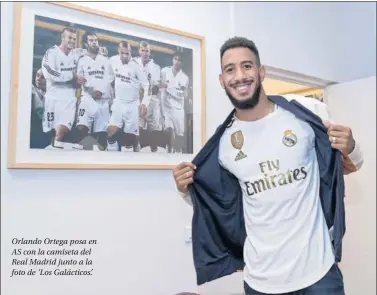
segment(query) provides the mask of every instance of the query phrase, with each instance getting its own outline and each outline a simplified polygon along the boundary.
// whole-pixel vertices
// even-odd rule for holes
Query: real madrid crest
[[[234,132],[231,136],[231,143],[233,147],[239,151],[235,158],[235,161],[237,161],[247,157],[247,155],[243,153],[241,149],[244,143],[244,137],[242,131],[236,131],[238,132]]]
[[[291,131],[293,130],[286,130],[282,139],[283,144],[287,146],[287,147],[291,147],[295,145],[297,142],[297,136]]]

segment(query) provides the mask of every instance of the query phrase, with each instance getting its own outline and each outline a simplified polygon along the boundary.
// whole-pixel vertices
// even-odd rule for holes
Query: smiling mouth
[[[252,81],[248,81],[250,82],[240,83],[232,87],[238,92],[238,93],[242,95],[242,94],[246,94],[251,90],[251,86],[253,82]]]

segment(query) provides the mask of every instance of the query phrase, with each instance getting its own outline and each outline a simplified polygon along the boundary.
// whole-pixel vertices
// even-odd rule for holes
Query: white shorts
[[[108,125],[110,116],[109,102],[105,99],[95,101],[92,97],[82,96],[79,104],[77,110],[77,126],[81,125],[85,126],[89,129],[89,133],[103,132],[107,132]]]
[[[159,100],[151,100],[148,107],[147,114],[145,118],[140,118],[140,126],[144,128],[145,129],[152,131],[159,131],[163,130],[163,124],[161,110],[161,104]]]
[[[65,98],[58,98],[46,96],[45,99],[45,106],[43,118],[43,122],[42,124],[44,132],[48,132],[56,128],[56,126],[62,125],[67,127],[70,131],[74,123],[76,108],[77,98],[73,97],[69,99]]]
[[[119,128],[123,128],[124,133],[139,135],[139,126],[138,126],[140,114],[140,101],[137,100],[132,102],[122,102],[119,100],[115,99],[113,104],[111,108],[111,115],[109,123],[109,126],[116,126]]]
[[[183,136],[184,134],[185,122],[184,123],[185,115],[184,109],[168,108],[165,107],[164,111],[165,123],[165,130],[168,128],[172,128],[177,136]]]

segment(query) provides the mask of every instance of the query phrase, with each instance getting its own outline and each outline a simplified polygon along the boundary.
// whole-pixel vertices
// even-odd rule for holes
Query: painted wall
[[[371,76],[376,74],[376,8],[375,3],[319,2],[239,2],[234,4],[235,18],[235,33],[254,40],[259,49],[262,63],[287,70],[332,81],[343,82]]]
[[[356,173],[346,176],[346,196],[345,200],[346,208],[346,220],[347,224],[343,250],[343,259],[341,265],[345,282],[346,294],[359,294],[372,295],[376,294],[376,187],[376,76],[329,87],[326,91],[330,113],[334,121],[352,127],[354,138],[361,143],[365,161],[362,169]]]

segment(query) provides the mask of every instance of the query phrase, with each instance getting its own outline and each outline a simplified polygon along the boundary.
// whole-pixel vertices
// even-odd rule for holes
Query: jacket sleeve
[[[364,160],[362,151],[359,142],[355,141],[355,145],[353,151],[349,155],[345,156],[343,154],[343,164],[344,174],[349,174],[358,171],[362,167]],[[335,122],[332,120],[328,110],[328,106],[324,103],[320,101],[313,98],[305,97],[293,97],[298,101],[308,108],[316,114],[323,120],[327,120],[333,123]]]

